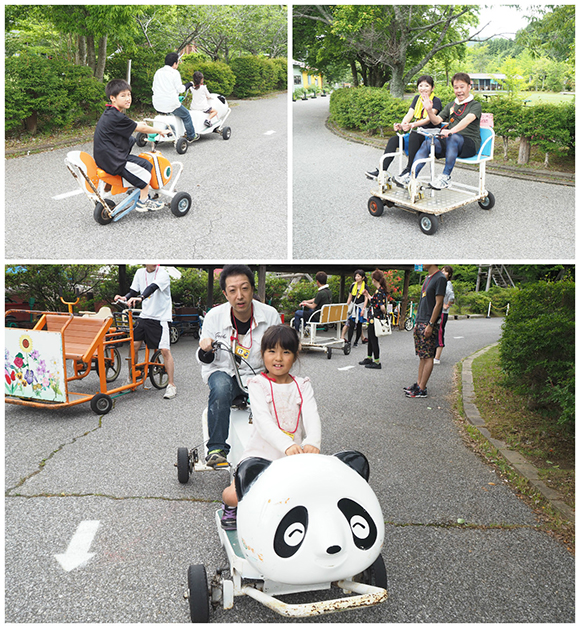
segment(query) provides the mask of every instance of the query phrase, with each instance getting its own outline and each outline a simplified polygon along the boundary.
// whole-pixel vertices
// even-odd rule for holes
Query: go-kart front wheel
[[[227,126],[222,129],[221,133],[224,140],[229,140],[231,136],[231,128]]]
[[[207,623],[209,620],[209,592],[205,567],[199,564],[197,565],[190,565],[188,572],[188,592],[191,622],[194,623]]]
[[[179,447],[177,454],[177,463],[178,481],[182,484],[188,483],[190,474],[190,470],[189,453],[187,447]]]
[[[387,574],[382,555],[380,553],[379,555],[373,564],[369,566],[366,570],[356,576],[354,580],[361,583],[382,588],[386,590],[387,588]]]
[[[171,201],[170,207],[171,211],[175,216],[180,217],[186,215],[189,211],[191,207],[192,203],[191,197],[188,193],[184,192],[180,192],[175,195]]]
[[[106,199],[105,201],[108,206],[106,209],[100,202],[96,203],[94,211],[93,216],[96,222],[102,225],[109,224],[113,219],[109,214],[109,208],[112,209],[115,207],[115,202],[111,199]]]
[[[147,143],[148,139],[148,135],[144,133],[139,132],[136,136],[136,142],[137,146],[141,147],[145,147]]]
[[[384,210],[384,204],[381,198],[374,196],[369,199],[367,206],[369,211],[372,216],[378,217],[382,215]]]
[[[479,201],[478,200],[479,207],[485,210],[489,210],[493,208],[495,204],[495,199],[494,195],[490,192],[488,192],[487,197]]]
[[[112,409],[113,405],[113,401],[110,396],[104,393],[98,393],[91,399],[90,404],[91,410],[97,414],[102,415],[106,414]]]
[[[422,213],[419,218],[419,225],[422,232],[428,235],[433,235],[437,232],[439,225],[439,221],[436,215]]]
[[[186,153],[188,148],[188,143],[186,139],[187,138],[181,137],[176,140],[175,146],[177,153],[181,155]]]

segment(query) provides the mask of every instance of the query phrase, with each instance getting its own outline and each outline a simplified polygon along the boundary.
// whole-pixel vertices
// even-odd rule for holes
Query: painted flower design
[[[26,353],[30,353],[33,349],[32,340],[29,335],[25,334],[24,335],[20,337],[19,345],[21,350]]]

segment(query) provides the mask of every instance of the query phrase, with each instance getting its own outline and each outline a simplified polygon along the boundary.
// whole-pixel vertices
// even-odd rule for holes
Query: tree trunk
[[[390,82],[390,92],[391,96],[398,98],[403,98],[404,94],[403,69],[405,67],[398,64],[393,64],[392,69],[392,74]]]
[[[30,134],[35,135],[37,131],[37,112],[35,111],[30,115],[25,120],[26,129]]]
[[[94,40],[93,36],[88,35],[86,38],[86,57],[87,59],[86,64],[93,72],[94,76],[96,72],[96,60],[95,53]]]
[[[530,156],[531,146],[529,139],[525,137],[520,137],[520,141],[518,159],[518,164],[522,165],[526,165],[529,161]]]
[[[503,136],[504,155],[504,161],[507,161],[508,159],[508,138],[505,136]]]
[[[98,54],[96,67],[95,72],[95,76],[99,82],[103,81],[107,55],[107,35],[105,35],[99,39],[98,48]]]
[[[549,166],[549,153],[546,152],[545,154],[544,163],[544,168],[548,168]]]
[[[353,79],[353,83],[355,87],[358,87],[358,75],[355,61],[350,61],[351,71]]]

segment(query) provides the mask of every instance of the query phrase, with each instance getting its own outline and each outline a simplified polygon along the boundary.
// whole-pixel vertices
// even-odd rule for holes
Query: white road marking
[[[276,133],[276,131],[272,130],[270,130],[263,134],[267,135],[271,135]]]
[[[347,367],[342,367],[337,369],[337,370],[342,371],[350,370],[355,368],[355,366],[345,366]]]
[[[65,193],[52,197],[53,200],[61,200],[70,197],[78,195],[83,193],[83,191],[79,189],[69,192]]]
[[[89,561],[95,554],[88,551],[89,550],[100,523],[98,520],[87,520],[80,523],[67,548],[66,553],[54,555],[65,571],[69,572]]]

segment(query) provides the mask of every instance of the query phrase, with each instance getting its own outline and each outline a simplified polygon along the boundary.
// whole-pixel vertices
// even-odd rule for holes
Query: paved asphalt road
[[[287,171],[287,97],[285,93],[268,98],[246,101],[231,101],[232,111],[227,123],[232,129],[231,139],[225,141],[218,135],[209,134],[190,146],[185,155],[178,155],[170,142],[159,146],[160,151],[172,161],[183,161],[184,169],[176,190],[190,192],[194,205],[186,216],[177,218],[167,209],[147,214],[133,212],[116,223],[100,226],[93,218],[93,204],[82,194],[58,200],[52,197],[80,189],[62,162],[69,150],[83,150],[92,154],[92,143],[6,160],[5,165],[5,257],[11,259],[143,259],[148,255],[163,260],[198,259],[282,259],[288,256],[287,233],[288,178]]]
[[[200,419],[207,395],[194,356],[198,341],[185,336],[173,347],[179,396],[167,402],[158,390],[142,390],[119,398],[110,414],[98,418],[87,405],[56,411],[6,406],[5,619],[9,622],[188,622],[189,613],[184,594],[188,564],[204,563],[210,576],[227,563],[213,521],[217,500],[228,479],[225,472],[196,473],[188,485],[179,485],[173,465],[178,445],[192,447],[202,441]],[[356,364],[367,354],[364,346],[355,347],[348,357],[337,351],[329,361],[322,352],[303,353],[296,373],[311,376],[323,423],[323,454],[353,447],[367,454],[371,467],[370,482],[379,499],[386,522],[386,538],[383,553],[389,579],[389,599],[381,606],[318,618],[319,622],[574,622],[574,560],[562,546],[537,529],[533,512],[462,442],[449,408],[453,363],[498,339],[501,319],[474,319],[449,322],[442,365],[435,367],[427,399],[405,399],[401,387],[414,382],[417,366],[410,332],[397,332],[381,340],[383,371],[370,371]],[[95,554],[87,563],[67,573],[54,557],[65,552],[79,524],[87,519],[101,522],[89,550]],[[214,622],[276,622],[282,619],[252,599],[238,598],[233,610],[212,612]],[[292,596],[294,602],[320,599],[316,593]],[[94,373],[86,384],[93,391],[96,386]]]
[[[381,154],[377,149],[345,140],[335,135],[325,127],[329,103],[328,97],[293,102],[293,254],[295,259],[408,259],[416,257],[417,245],[424,255],[465,260],[494,259],[510,260],[523,259],[573,260],[574,256],[574,217],[575,189],[571,187],[526,181],[495,175],[488,175],[487,188],[495,194],[496,206],[487,212],[476,203],[443,215],[439,230],[434,236],[424,235],[419,228],[417,215],[403,210],[399,207],[387,208],[381,217],[372,217],[366,208],[372,184],[364,175],[365,170],[376,168]],[[477,174],[457,168],[453,174],[454,181],[477,185]]]

